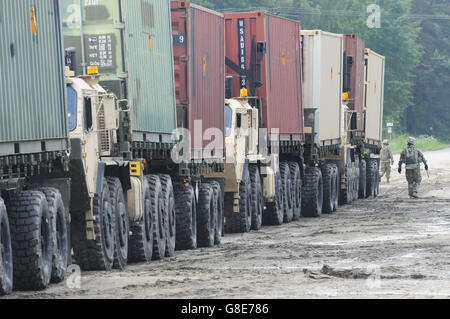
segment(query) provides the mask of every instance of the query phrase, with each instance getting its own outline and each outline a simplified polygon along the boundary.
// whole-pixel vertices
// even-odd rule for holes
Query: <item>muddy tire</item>
[[[155,175],[146,176],[149,186],[150,190],[151,201],[153,209],[152,210],[153,216],[152,220],[154,223],[152,228],[153,230],[153,251],[152,260],[159,260],[164,258],[166,249],[166,229],[165,222],[167,219],[165,215],[164,208],[164,200],[163,196],[162,187],[159,176]]]
[[[328,214],[333,212],[334,206],[334,189],[335,185],[334,174],[334,166],[328,164],[321,167],[322,176],[323,180],[323,205],[322,209],[323,213]]]
[[[128,252],[128,258],[130,262],[150,262],[153,254],[153,227],[154,223],[152,219],[154,214],[153,214],[152,210],[154,206],[152,206],[152,200],[150,192],[150,188],[147,180],[143,179],[143,216],[141,221],[137,222],[132,222],[130,225],[130,229],[131,235],[129,239]]]
[[[13,257],[12,252],[10,231],[9,222],[5,205],[2,198],[0,198],[0,296],[12,293],[13,283]]]
[[[302,203],[302,217],[319,217],[322,215],[323,195],[323,185],[322,174],[319,168],[313,167],[308,167],[305,171],[305,181],[302,194],[303,198]]]
[[[14,198],[8,205],[8,210],[10,226],[13,257],[13,281],[15,290],[43,290],[49,285],[51,278],[52,271],[53,239],[51,217],[45,195],[41,192],[35,191],[24,191]]]
[[[367,182],[367,165],[365,160],[363,158],[360,163],[360,168],[359,183],[359,187],[358,198],[360,199],[364,199],[366,198]]]
[[[86,217],[84,213],[76,213],[72,214],[71,230],[72,238],[72,246],[74,253],[76,262],[82,270],[104,270],[108,271],[112,269],[114,260],[115,244],[115,216],[112,208],[108,183],[104,177],[102,184],[103,185],[101,194],[95,194],[93,201],[93,213],[94,217],[93,224],[93,230],[95,234],[95,240],[87,240],[86,235]]]
[[[282,162],[280,165],[280,169],[283,188],[283,191],[285,195],[284,211],[283,222],[290,223],[293,219],[294,194],[292,187],[292,182],[289,164],[286,162]]]
[[[175,185],[175,193],[177,196],[175,197],[176,217],[176,250],[189,250],[197,248],[197,210],[195,196],[192,186],[185,184]]]
[[[345,169],[346,184],[346,188],[345,190],[341,190],[340,195],[341,193],[340,200],[340,204],[343,205],[348,205],[352,203],[353,202],[354,192],[354,180],[352,174],[352,168],[347,166]]]
[[[217,208],[217,217],[215,225],[215,238],[214,243],[215,245],[219,245],[223,236],[224,232],[224,202],[222,188],[219,182],[215,181],[210,181],[212,182],[209,182],[213,189],[214,193],[214,201],[216,202]]]
[[[376,161],[377,160],[369,159],[367,163],[367,182],[366,197],[375,197],[376,195],[377,183],[379,174],[378,169],[378,165]]]
[[[289,165],[290,169],[292,184],[292,188],[294,197],[293,206],[293,220],[295,221],[299,220],[301,216],[302,196],[302,183],[300,169],[299,164],[295,162],[291,162]]]
[[[114,214],[115,222],[115,248],[113,268],[122,270],[126,267],[128,260],[128,254],[129,234],[130,230],[126,204],[123,189],[120,180],[115,177],[107,177],[107,180],[110,193],[111,206]]]
[[[43,188],[38,190],[44,194],[46,198],[49,212],[51,217],[53,249],[52,264],[52,270],[51,283],[59,283],[64,281],[68,263],[68,230],[66,218],[66,212],[61,194],[58,189],[50,188]]]
[[[354,189],[353,194],[353,202],[356,202],[359,198],[359,192],[360,182],[359,184],[360,176],[360,162],[358,158],[355,161],[355,166],[354,175],[352,176],[353,180],[353,185]]]
[[[264,198],[261,180],[259,168],[255,164],[250,167],[250,172],[252,195],[252,216],[251,229],[256,230],[260,230],[262,226],[262,219],[264,208]]]
[[[197,208],[197,243],[198,247],[214,247],[217,215],[217,200],[215,202],[214,191],[211,185],[207,183],[205,183],[200,186],[199,198],[199,202]]]
[[[274,226],[282,225],[284,217],[284,195],[281,176],[278,172],[275,179],[275,201],[267,204],[267,208],[263,214],[263,225]]]
[[[164,216],[168,219],[165,221],[166,231],[166,246],[165,257],[173,257],[175,252],[176,238],[176,220],[175,203],[174,190],[171,178],[169,175],[159,175],[162,187],[163,198],[164,202]]]
[[[225,229],[227,233],[244,233],[249,232],[251,228],[252,218],[252,191],[250,177],[247,173],[245,178],[241,181],[239,189],[239,193],[240,197],[239,202],[239,213],[231,213],[226,219]]]
[[[335,164],[333,164],[333,181],[334,185],[333,192],[333,212],[335,212],[337,211],[339,207],[340,181],[340,175],[338,166]]]

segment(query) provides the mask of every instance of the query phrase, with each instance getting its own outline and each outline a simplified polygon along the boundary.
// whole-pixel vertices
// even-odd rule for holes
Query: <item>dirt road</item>
[[[413,200],[408,198],[405,177],[394,170],[392,185],[381,184],[381,194],[378,198],[360,201],[353,205],[340,208],[338,213],[318,219],[305,219],[279,227],[266,227],[262,231],[239,235],[227,235],[220,247],[177,253],[175,258],[149,264],[131,265],[123,272],[85,272],[81,274],[81,289],[68,289],[65,284],[53,285],[42,293],[14,293],[10,298],[273,298],[359,297],[363,298],[396,297],[450,297],[450,150],[427,153],[430,166],[430,180],[423,171],[423,182],[421,188],[421,199]]]

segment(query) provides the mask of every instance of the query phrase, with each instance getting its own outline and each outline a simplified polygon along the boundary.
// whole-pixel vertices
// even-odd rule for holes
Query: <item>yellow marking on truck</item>
[[[149,43],[149,50],[152,51],[152,43],[151,32],[148,33]]]
[[[139,162],[130,162],[130,176],[140,177],[141,175],[141,163]]]
[[[284,67],[286,64],[286,59],[285,52],[282,52],[282,63]]]
[[[37,29],[35,13],[35,9],[33,6],[32,8],[30,16],[31,14],[31,26],[32,32],[34,35],[35,37],[37,34]]]

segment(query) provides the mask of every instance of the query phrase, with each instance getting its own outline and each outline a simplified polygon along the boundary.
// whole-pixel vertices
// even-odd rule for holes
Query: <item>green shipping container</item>
[[[77,75],[83,74],[88,66],[97,66],[101,75],[101,85],[110,91],[115,93],[119,98],[127,100],[132,114],[133,141],[163,142],[167,143],[171,141],[171,135],[176,126],[176,114],[170,10],[170,0],[62,0],[64,40],[65,48],[75,48],[77,57]],[[80,16],[84,17],[80,24]]]
[[[19,155],[45,152],[55,152],[67,150],[69,145],[67,126],[66,93],[64,71],[62,38],[58,0],[29,0],[11,1],[1,0],[0,5],[0,156]]]

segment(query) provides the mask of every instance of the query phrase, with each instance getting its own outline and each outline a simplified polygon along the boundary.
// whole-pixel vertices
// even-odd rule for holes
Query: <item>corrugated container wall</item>
[[[275,16],[262,12],[252,12],[250,13],[226,13],[226,43],[227,75],[233,75],[234,93],[240,92],[241,88],[246,87],[251,95],[256,96],[262,99],[263,119],[263,126],[269,130],[279,129],[281,140],[303,140],[303,125],[302,92],[301,76],[302,72],[301,61],[300,28],[300,22]]]
[[[22,0],[20,1],[0,1],[0,152],[0,156],[20,154],[38,153],[42,151],[58,151],[68,149],[67,113],[66,108],[66,92],[64,74],[62,42],[59,8],[59,2],[55,0]]]
[[[365,74],[365,41],[354,34],[346,34],[344,37],[344,48],[346,61],[344,61],[344,92],[349,92],[349,101],[348,105],[350,109],[356,112],[356,130],[361,133],[364,129],[364,112]]]
[[[79,0],[63,0],[63,13],[64,39],[66,48],[72,47],[76,49],[77,55],[77,74],[82,74],[83,70],[82,64],[83,48],[81,41],[81,32],[83,33],[84,57],[87,66],[98,66],[102,76],[100,84],[116,94],[122,99],[127,99],[132,113],[132,124],[135,141],[166,142],[170,142],[172,133],[176,126],[176,114],[170,12],[170,0],[106,0],[84,1],[81,10],[79,6]],[[80,10],[83,17],[83,23],[80,25]]]
[[[304,74],[303,79],[303,96],[305,112],[309,114],[311,109],[315,111],[314,123],[309,123],[308,117],[305,126],[310,127],[314,124],[315,142],[322,146],[339,144],[341,142],[342,130],[341,122],[342,116],[342,91],[343,85],[342,81],[343,63],[343,36],[339,34],[334,34],[316,30],[308,31],[304,30],[302,33]]]
[[[366,71],[366,103],[365,107],[366,111],[365,135],[366,141],[371,144],[377,144],[381,145],[383,121],[384,97],[385,62],[385,57],[378,54],[370,49],[366,49],[367,68]]]
[[[207,9],[190,3],[186,1],[172,1],[172,25],[174,53],[176,93],[178,112],[178,126],[188,128],[191,132],[191,137],[198,136],[202,138],[209,128],[216,128],[224,132],[225,75],[225,39],[224,18],[222,14]],[[201,143],[193,141],[193,158],[202,158],[200,151],[211,142],[206,139]],[[203,154],[209,157],[223,157],[223,154]],[[201,127],[195,125],[195,121],[201,121]]]

